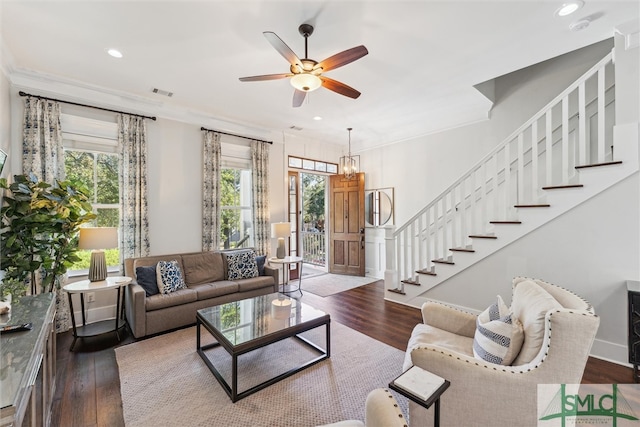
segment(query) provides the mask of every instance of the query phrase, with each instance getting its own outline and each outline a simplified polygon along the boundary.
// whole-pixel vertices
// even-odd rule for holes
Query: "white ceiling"
[[[141,112],[153,114],[174,109],[193,113],[194,120],[205,117],[217,120],[219,130],[242,130],[256,137],[294,133],[301,137],[347,144],[347,127],[353,127],[352,137],[354,151],[415,137],[486,117],[490,102],[472,87],[477,84],[613,36],[615,27],[639,16],[639,1],[585,1],[585,6],[575,14],[561,19],[553,14],[563,0],[553,1],[289,1],[254,0],[240,1],[60,1],[0,0],[3,66],[14,84],[22,76],[86,87],[140,101]],[[302,58],[304,54],[304,39],[297,31],[300,23],[312,23],[316,30],[309,40],[309,56],[319,61],[348,48],[363,44],[370,50],[366,57],[325,74],[362,92],[358,100],[347,98],[322,88],[312,93],[300,108],[291,108],[293,89],[287,80],[240,83],[238,77],[288,72],[288,62],[265,40],[262,31],[273,31]],[[591,26],[579,32],[569,30],[570,23],[589,17]],[[107,47],[121,49],[125,58],[115,59],[106,54]],[[155,87],[175,93],[171,99],[150,92]],[[290,130],[291,126],[301,127],[301,131]]]

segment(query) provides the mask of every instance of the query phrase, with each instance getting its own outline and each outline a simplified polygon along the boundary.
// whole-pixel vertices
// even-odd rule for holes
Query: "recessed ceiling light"
[[[571,2],[564,3],[555,11],[555,15],[562,17],[569,15],[575,12],[584,6],[584,1],[580,0],[570,1]]]
[[[314,116],[313,119],[314,120],[318,121],[322,120],[322,117],[318,116]]]
[[[117,58],[122,58],[123,56],[123,55],[119,50],[115,49],[111,48],[113,49],[108,49],[107,52],[110,56]]]

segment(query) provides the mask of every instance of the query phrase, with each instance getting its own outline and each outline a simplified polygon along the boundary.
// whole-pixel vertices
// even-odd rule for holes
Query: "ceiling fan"
[[[262,75],[239,78],[243,82],[271,80],[287,78],[291,78],[291,84],[295,89],[293,97],[293,107],[299,107],[303,102],[307,93],[317,89],[321,86],[345,96],[355,99],[360,96],[360,92],[345,84],[322,75],[322,73],[338,68],[354,61],[368,54],[366,47],[362,45],[340,52],[320,62],[308,58],[307,42],[309,36],[313,33],[314,27],[309,24],[301,24],[298,30],[305,40],[305,57],[301,59],[273,32],[262,32],[269,42],[290,64],[290,73]]]

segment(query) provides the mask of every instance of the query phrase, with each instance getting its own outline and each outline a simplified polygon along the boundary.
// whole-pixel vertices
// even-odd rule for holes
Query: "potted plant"
[[[5,190],[1,212],[2,233],[0,238],[1,252],[0,262],[4,275],[0,289],[0,294],[10,293],[16,296],[22,294],[30,286],[32,295],[38,293],[38,285],[42,292],[54,292],[61,288],[63,278],[71,264],[79,259],[76,255],[78,232],[81,225],[95,218],[86,191],[78,183],[70,181],[59,181],[53,185],[38,180],[34,174],[27,175],[14,175],[14,183],[8,184],[7,179],[0,179],[0,188]]]

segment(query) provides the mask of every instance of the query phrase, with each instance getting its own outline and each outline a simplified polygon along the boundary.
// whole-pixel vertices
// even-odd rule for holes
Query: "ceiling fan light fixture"
[[[305,72],[294,75],[291,79],[291,85],[296,89],[305,92],[309,92],[313,91],[317,89],[321,86],[322,82],[320,78],[314,74]]]

